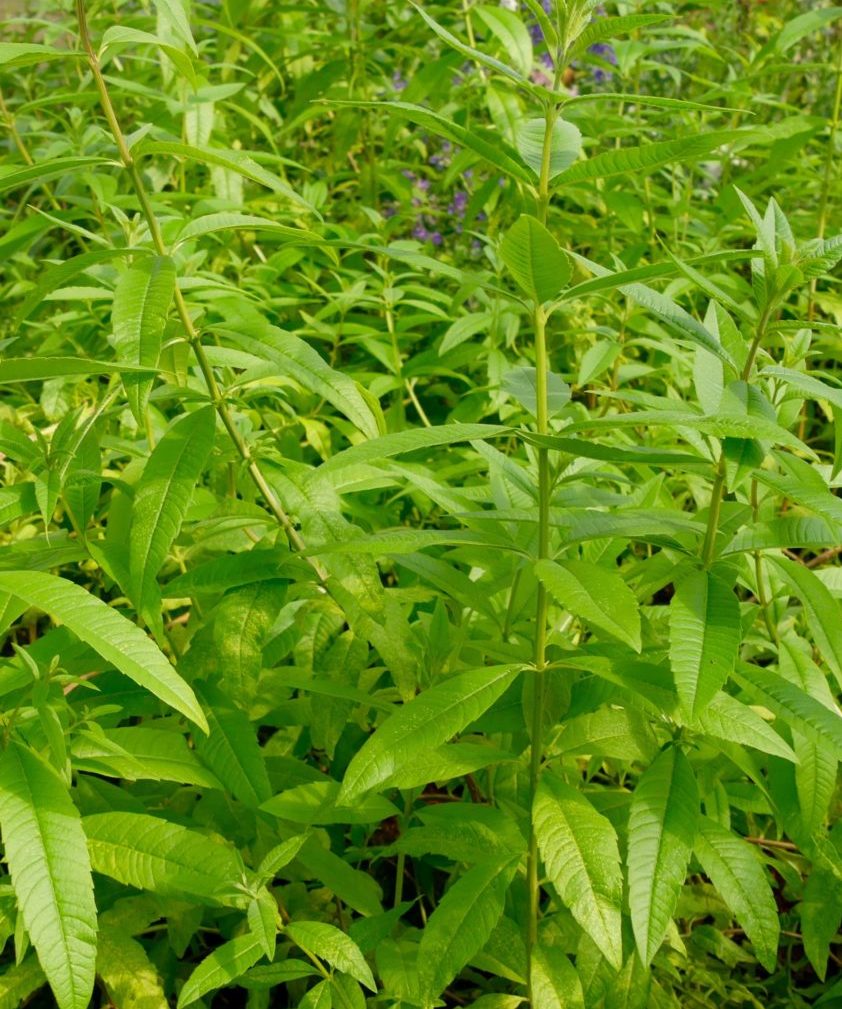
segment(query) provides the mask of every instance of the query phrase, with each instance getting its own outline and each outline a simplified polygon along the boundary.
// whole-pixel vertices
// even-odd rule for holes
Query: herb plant
[[[338,0],[40,4],[8,12],[0,54],[2,235],[0,657],[0,1007],[213,1007],[571,1009],[842,1006],[842,840],[837,765],[842,753],[842,574],[839,153],[842,104],[842,6],[788,2],[425,1]]]

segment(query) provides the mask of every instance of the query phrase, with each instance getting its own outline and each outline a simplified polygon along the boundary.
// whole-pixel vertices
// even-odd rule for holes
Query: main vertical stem
[[[836,86],[833,109],[828,140],[828,146],[823,175],[819,211],[817,237],[823,239],[827,228],[829,200],[833,166],[835,162],[835,141],[842,117],[842,32],[837,42]],[[807,322],[812,321],[814,316],[815,298],[818,280],[814,277],[811,281],[807,312]]]
[[[533,690],[530,732],[530,832],[527,859],[527,883],[529,900],[526,942],[528,965],[527,976],[530,1004],[532,1000],[531,979],[532,954],[537,943],[540,912],[540,889],[537,839],[531,812],[540,776],[543,752],[543,729],[546,682],[546,657],[548,602],[546,587],[540,581],[537,588],[535,628]],[[536,410],[537,430],[540,435],[549,435],[548,386],[549,362],[546,337],[547,317],[543,305],[536,305],[534,311],[536,381]],[[542,446],[537,449],[538,473],[538,559],[549,558],[551,481],[548,450]],[[557,105],[549,101],[545,109],[545,132],[537,197],[537,217],[545,225],[549,204],[553,129],[558,113]]]
[[[240,458],[274,518],[284,530],[293,549],[303,550],[305,545],[243,438],[225,401],[182,293],[176,285],[174,296],[176,310],[206,386],[209,397]],[[151,203],[138,167],[129,147],[113,106],[89,33],[84,0],[76,0],[76,8],[81,40],[100,99],[100,103],[124,166],[129,175],[157,255],[166,256],[169,251],[164,243],[159,223]],[[322,578],[321,566],[314,565],[317,572]]]

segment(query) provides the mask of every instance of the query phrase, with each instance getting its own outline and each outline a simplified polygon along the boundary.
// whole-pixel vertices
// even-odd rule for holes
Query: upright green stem
[[[238,454],[276,521],[284,530],[293,549],[302,551],[305,545],[238,429],[221,391],[182,293],[176,285],[174,297],[176,310],[206,386],[209,397]],[[99,96],[102,109],[117,147],[121,161],[128,173],[156,252],[163,257],[170,252],[164,243],[159,223],[152,206],[137,164],[128,145],[113,106],[89,33],[84,0],[76,0],[76,9],[81,39]]]
[[[537,840],[531,810],[539,782],[543,753],[543,728],[546,686],[546,660],[548,601],[546,587],[539,581],[537,589],[535,628],[533,690],[530,725],[530,769],[529,784],[530,806],[530,832],[527,856],[528,909],[526,942],[529,998],[532,1004],[531,976],[532,956],[537,942],[540,913],[540,888]],[[542,305],[536,305],[534,311],[537,432],[542,435],[549,434],[548,384],[549,364],[546,335],[547,315]],[[549,558],[551,487],[551,479],[548,450],[542,447],[537,450],[538,476],[538,559]],[[546,224],[550,195],[551,163],[553,130],[558,114],[558,108],[554,102],[548,102],[545,108],[545,131],[537,196],[537,215],[542,224]]]
[[[701,555],[702,562],[705,568],[709,568],[713,560],[726,478],[726,462],[722,447],[711,494],[706,532]],[[749,379],[758,352],[766,334],[771,315],[771,310],[767,307],[761,314],[741,375],[741,380],[745,382]]]
[[[823,175],[819,207],[819,215],[817,237],[823,239],[827,228],[829,200],[833,166],[835,162],[835,141],[842,117],[842,32],[837,43],[838,55],[836,69],[836,85],[834,103]],[[807,310],[807,322],[813,321],[817,278],[812,278],[810,286],[810,291]]]

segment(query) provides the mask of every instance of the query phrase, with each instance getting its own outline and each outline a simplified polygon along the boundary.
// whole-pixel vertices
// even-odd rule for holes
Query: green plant
[[[0,825],[6,874],[0,881],[0,1009],[28,1003],[85,1009],[92,997],[120,1009],[236,1004],[358,1009],[366,1005],[517,1007],[831,1006],[842,998],[837,951],[842,903],[837,765],[842,751],[842,688],[839,321],[834,159],[839,123],[839,7],[525,0],[521,5],[332,3],[97,7],[11,17],[0,51],[0,112],[6,125],[1,283],[8,306],[0,361],[2,721]]]

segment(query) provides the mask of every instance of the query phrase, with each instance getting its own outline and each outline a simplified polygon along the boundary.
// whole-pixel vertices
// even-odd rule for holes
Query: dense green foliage
[[[0,705],[0,1006],[354,1009],[475,1005],[490,1009],[638,1009],[842,1007],[842,828],[836,766],[842,755],[842,554],[841,191],[842,7],[816,2],[475,0],[164,0],[112,4],[33,1],[7,17],[0,54],[3,321],[0,327]]]

